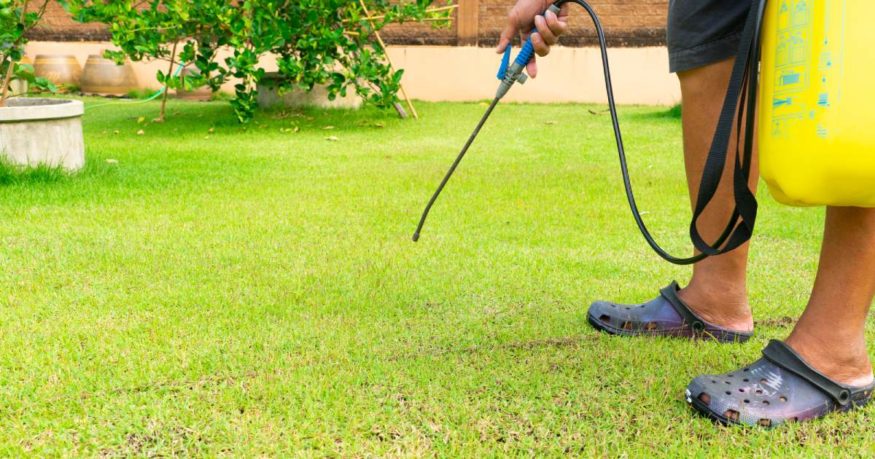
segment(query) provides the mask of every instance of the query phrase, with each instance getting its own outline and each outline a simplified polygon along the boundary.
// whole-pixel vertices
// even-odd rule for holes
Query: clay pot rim
[[[86,65],[89,60],[106,61],[114,63],[117,66],[125,66],[130,64],[130,59],[126,57],[124,63],[120,64],[117,64],[114,59],[110,59],[105,57],[101,54],[89,54],[86,59]]]
[[[79,117],[84,114],[84,105],[81,101],[65,99],[33,98],[16,97],[7,100],[5,107],[0,107],[0,123],[22,122],[59,119]]]
[[[42,58],[72,58],[78,61],[78,58],[73,54],[38,54],[33,58],[34,60]]]

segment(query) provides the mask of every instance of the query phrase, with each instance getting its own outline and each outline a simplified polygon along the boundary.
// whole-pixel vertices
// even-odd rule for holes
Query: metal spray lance
[[[426,206],[413,237],[414,242],[418,241],[422,229],[433,205],[462,160],[483,126],[500,100],[504,97],[515,83],[524,84],[528,77],[523,71],[534,54],[534,47],[530,37],[522,47],[514,62],[510,64],[511,45],[507,46],[496,77],[501,81],[494,98],[483,116],[477,125]],[[556,4],[550,6],[547,10],[559,15],[560,9]],[[533,28],[532,33],[538,31]]]

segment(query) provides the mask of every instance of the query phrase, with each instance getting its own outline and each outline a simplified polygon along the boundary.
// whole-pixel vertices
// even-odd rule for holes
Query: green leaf
[[[414,0],[396,4],[386,0],[365,0],[371,16],[384,16],[370,25],[358,3],[346,0],[242,0],[238,2],[223,0],[103,0],[62,0],[78,21],[99,21],[110,25],[111,40],[117,49],[106,54],[116,60],[168,59],[174,43],[178,43],[178,59],[199,70],[203,77],[187,77],[184,83],[159,71],[158,80],[171,86],[207,85],[215,90],[230,80],[236,80],[231,104],[239,121],[248,123],[257,107],[256,83],[264,78],[263,57],[276,55],[281,89],[300,87],[309,89],[326,83],[330,98],[346,94],[349,87],[366,100],[387,108],[396,100],[403,71],[392,71],[382,48],[375,45],[370,36],[390,22],[411,21],[435,16],[427,11],[433,0]],[[219,49],[231,48],[230,56],[219,58]],[[5,32],[9,28],[0,28],[0,43]]]

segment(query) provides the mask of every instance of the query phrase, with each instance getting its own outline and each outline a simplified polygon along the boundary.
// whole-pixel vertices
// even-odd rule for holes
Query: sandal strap
[[[802,378],[832,398],[835,402],[844,407],[851,403],[851,389],[832,380],[811,367],[807,362],[792,349],[783,342],[778,340],[771,340],[762,353],[764,357],[777,366]]]
[[[695,331],[700,332],[704,330],[706,323],[691,310],[678,296],[679,286],[675,280],[670,285],[660,290],[660,294],[667,300],[686,323]]]

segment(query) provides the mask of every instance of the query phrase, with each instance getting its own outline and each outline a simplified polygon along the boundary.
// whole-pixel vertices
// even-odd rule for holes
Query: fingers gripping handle
[[[497,92],[496,97],[501,99],[516,82],[525,83],[526,77],[522,72],[535,53],[534,47],[530,36],[523,45],[512,65],[508,68],[507,63],[509,55],[509,48],[506,52],[499,70],[498,76],[502,81]],[[558,15],[561,9],[554,4],[546,10]],[[531,33],[537,32],[537,28],[533,28]]]
[[[531,37],[526,40],[514,63],[524,67],[533,57],[535,52]],[[560,9],[557,5],[553,4],[544,12],[549,11],[557,15],[560,13]],[[533,28],[531,33],[537,33],[537,28]]]

